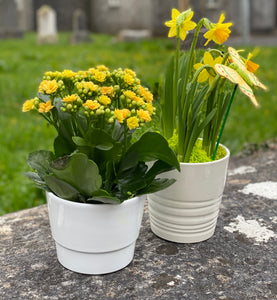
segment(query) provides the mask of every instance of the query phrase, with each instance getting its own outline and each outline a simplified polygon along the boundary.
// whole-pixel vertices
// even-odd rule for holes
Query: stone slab
[[[137,242],[134,260],[125,269],[111,274],[99,276],[91,276],[74,273],[62,267],[57,261],[54,243],[51,237],[46,205],[5,215],[0,218],[0,299],[104,299],[175,299],[220,300],[245,299],[250,300],[277,299],[277,273],[276,269],[277,253],[277,203],[275,185],[277,181],[277,143],[268,143],[261,149],[252,151],[231,158],[227,182],[215,235],[207,241],[195,244],[180,244],[168,242],[157,237],[151,232],[147,207],[146,205],[140,236]]]

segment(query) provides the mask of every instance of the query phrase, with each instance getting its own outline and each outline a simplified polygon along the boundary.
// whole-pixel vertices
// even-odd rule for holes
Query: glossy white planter
[[[136,241],[139,235],[145,200],[145,196],[137,197],[124,201],[121,205],[103,204],[88,204],[78,203],[62,199],[56,196],[52,193],[46,193],[48,205],[50,223],[52,235],[56,243],[57,256],[60,263],[65,267],[73,271],[85,274],[103,274],[113,272],[121,269],[128,265],[133,259]]]
[[[148,196],[148,202],[150,217],[152,231],[158,236],[169,241],[183,243],[193,243],[202,241],[211,237],[214,233],[218,217],[221,200],[225,185],[230,154],[228,149],[225,147],[227,154],[224,158],[216,161],[205,163],[181,163],[181,173],[176,170],[162,174],[160,177],[165,178],[175,178],[176,182],[168,188]]]

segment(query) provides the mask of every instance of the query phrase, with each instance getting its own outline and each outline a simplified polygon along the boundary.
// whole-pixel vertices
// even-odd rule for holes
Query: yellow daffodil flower
[[[52,105],[50,100],[45,103],[40,103],[39,106],[38,112],[41,113],[46,113],[50,111],[54,106]]]
[[[205,46],[212,40],[217,44],[223,44],[228,38],[231,31],[230,31],[229,27],[232,26],[232,23],[223,23],[223,22],[225,19],[225,15],[223,14],[222,13],[217,24],[211,23],[210,22],[209,31],[204,34],[204,36],[207,40],[207,43],[206,41]]]
[[[198,63],[194,65],[194,69],[198,69],[204,65],[208,65],[214,69],[215,65],[217,64],[221,64],[221,63],[223,59],[221,56],[216,57],[218,58],[213,59],[212,54],[211,56],[210,52],[205,52],[203,58],[203,63]],[[212,82],[213,81],[216,74],[215,70],[213,73],[211,70],[207,69],[203,69],[200,73],[197,80],[200,83],[205,82],[206,80],[210,80],[209,81],[210,86]]]
[[[138,127],[139,127],[139,123],[137,118],[138,117],[134,116],[127,119],[127,125],[130,130],[134,129]]]
[[[250,60],[253,56],[253,54],[251,53],[249,53],[247,58],[245,62],[245,65],[248,71],[252,73],[255,73],[259,67],[259,64],[257,64]]]
[[[193,11],[190,11],[188,15],[180,25],[179,36],[184,41],[187,35],[187,32],[195,28],[197,24],[195,22],[191,21],[191,19],[193,16]],[[170,28],[168,35],[168,37],[173,37],[177,35],[177,18],[182,14],[176,9],[172,9],[172,20],[165,22],[165,25]]]

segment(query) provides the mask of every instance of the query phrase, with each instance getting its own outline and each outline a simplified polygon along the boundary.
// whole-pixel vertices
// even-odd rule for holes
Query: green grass
[[[161,78],[165,69],[169,55],[174,50],[172,41],[165,39],[157,39],[134,43],[124,42],[117,43],[114,37],[102,35],[93,35],[94,42],[89,44],[69,45],[70,35],[65,33],[59,36],[59,43],[55,45],[37,45],[35,34],[26,34],[23,40],[0,40],[0,99],[1,103],[0,110],[0,215],[40,204],[44,202],[43,192],[34,187],[22,173],[29,171],[26,161],[28,153],[38,149],[52,149],[52,142],[55,135],[54,130],[48,127],[42,119],[29,113],[22,113],[21,108],[24,101],[35,96],[44,71],[70,69],[75,71],[92,67],[98,64],[104,64],[111,68],[126,67],[134,69],[145,85],[153,88],[154,84]],[[261,105],[261,109],[255,109],[249,100],[238,92],[227,123],[222,142],[231,149],[232,155],[238,152],[248,143],[259,143],[265,140],[277,137],[277,87],[275,83],[275,77],[277,48],[261,48],[261,53],[254,61],[261,64],[261,70],[256,74],[269,88],[269,92],[256,91],[256,96]]]

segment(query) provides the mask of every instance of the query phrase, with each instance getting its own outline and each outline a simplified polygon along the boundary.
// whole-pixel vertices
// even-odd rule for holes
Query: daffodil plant
[[[224,23],[225,17],[222,13],[217,24],[203,17],[197,24],[192,21],[193,11],[189,9],[181,13],[176,9],[172,9],[172,20],[165,22],[166,26],[170,27],[168,37],[176,37],[176,48],[175,55],[170,59],[163,84],[161,99],[161,131],[178,155],[179,162],[190,162],[193,150],[200,137],[202,137],[202,146],[210,160],[216,159],[218,146],[237,86],[257,107],[257,103],[251,87],[258,86],[265,89],[264,87],[253,74],[259,66],[251,61],[251,54],[245,59],[240,56],[235,49],[229,47],[228,52],[223,46],[212,49],[207,49],[201,57],[196,51],[196,44],[202,26],[207,29],[203,37],[207,39],[205,46],[211,41],[218,45],[222,45],[229,37],[231,23]],[[184,40],[189,32],[194,29],[194,36],[189,52],[180,52],[180,40]],[[229,82],[236,84],[233,91]]]
[[[111,71],[106,67],[102,65],[85,71],[74,72],[70,70],[65,70],[61,72],[46,72],[43,79],[38,88],[38,96],[25,102],[22,107],[23,112],[34,112],[41,116],[56,129],[57,135],[53,144],[53,151],[41,150],[31,153],[28,158],[28,163],[34,171],[25,174],[34,181],[38,187],[51,191],[60,197],[69,200],[90,203],[119,203],[136,195],[154,192],[165,188],[175,181],[170,179],[156,179],[156,175],[175,168],[179,169],[179,164],[177,158],[162,135],[154,132],[145,132],[135,142],[132,135],[150,121],[155,112],[155,108],[152,103],[153,97],[152,93],[141,85],[134,71],[127,69],[118,69]],[[147,167],[149,161],[153,161],[152,167]]]

